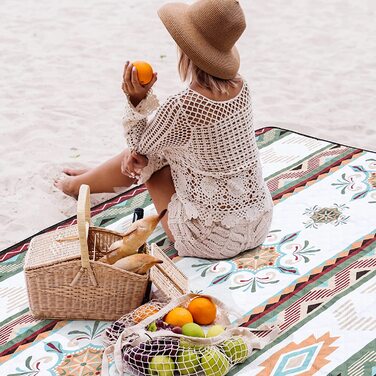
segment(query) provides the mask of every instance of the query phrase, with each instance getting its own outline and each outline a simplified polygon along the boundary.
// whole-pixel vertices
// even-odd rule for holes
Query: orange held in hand
[[[188,323],[192,323],[193,322],[193,318],[191,314],[186,308],[181,307],[177,307],[173,309],[165,316],[164,321],[170,325],[182,327],[184,325]]]
[[[151,82],[151,81],[153,77],[153,70],[152,66],[148,63],[144,61],[136,61],[132,63],[135,68],[136,66],[139,81],[141,85],[146,85]]]
[[[202,325],[210,325],[215,321],[216,317],[216,306],[210,299],[203,297],[194,298],[189,304],[188,307],[189,312],[192,314],[195,323]]]

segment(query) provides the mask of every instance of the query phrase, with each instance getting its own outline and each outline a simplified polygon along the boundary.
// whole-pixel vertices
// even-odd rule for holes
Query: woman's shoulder
[[[159,117],[172,116],[176,116],[177,113],[179,113],[183,106],[186,97],[185,93],[187,90],[185,89],[181,91],[172,95],[169,95],[163,102],[162,100],[156,116]]]
[[[244,98],[250,99],[250,92],[248,83],[242,76],[239,82],[239,86],[235,87],[227,96],[219,97],[203,91],[195,87],[195,88],[188,87],[174,94],[167,97],[165,101],[163,101],[159,109],[159,113],[163,114],[170,113],[185,113],[189,114],[201,111],[206,108],[213,107],[222,106],[228,103],[232,103],[238,99],[243,99],[242,101],[244,104]]]
[[[182,108],[185,108],[188,104],[190,100],[189,96],[189,92],[188,88],[186,88],[174,94],[168,96],[162,103],[159,110],[175,110],[175,111]]]
[[[184,100],[186,89],[175,94],[169,95],[162,103],[160,107],[160,111],[162,109],[170,109],[174,108],[175,109],[181,106],[182,99],[183,100]]]

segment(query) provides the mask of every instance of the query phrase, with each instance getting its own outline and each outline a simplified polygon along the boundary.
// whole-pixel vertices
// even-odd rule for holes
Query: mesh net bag
[[[265,328],[256,330],[237,326],[241,321],[240,315],[217,299],[207,296],[216,306],[217,310],[216,318],[213,324],[221,326],[221,331],[218,335],[207,338],[203,332],[201,337],[183,335],[181,328],[172,326],[163,321],[166,315],[175,307],[187,307],[190,301],[198,295],[188,294],[170,302],[153,315],[148,317],[137,324],[124,329],[116,342],[105,350],[102,363],[102,375],[108,375],[109,356],[114,360],[116,368],[120,375],[124,374],[138,376],[148,375],[153,376],[224,376],[237,364],[244,362],[251,354],[254,349],[260,349],[276,337],[279,329]],[[207,328],[201,326],[201,330]]]
[[[245,328],[234,329],[229,330],[224,334],[215,339],[203,339],[196,341],[177,335],[174,336],[165,334],[143,341],[139,344],[125,345],[122,348],[123,371],[128,374],[140,376],[143,375],[154,375],[158,376],[162,374],[165,376],[183,375],[196,376],[202,375],[211,376],[225,376],[234,365],[241,363],[249,357],[253,349],[251,338],[245,332]]]

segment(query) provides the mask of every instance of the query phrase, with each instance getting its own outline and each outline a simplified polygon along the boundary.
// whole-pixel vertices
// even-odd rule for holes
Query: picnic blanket
[[[324,141],[278,128],[268,127],[256,131],[265,176],[275,204],[274,216],[270,233],[262,246],[232,259],[218,261],[193,258],[179,258],[159,226],[149,241],[157,242],[189,279],[189,287],[192,292],[214,295],[243,313],[250,327],[257,328],[264,324],[277,324],[282,331],[277,339],[263,349],[254,353],[246,362],[233,370],[230,375],[334,375],[376,375],[376,277],[376,153]],[[29,313],[22,266],[30,238],[0,253],[0,375],[100,375],[103,349],[101,333],[110,323],[95,321],[77,321],[35,320]],[[144,186],[139,186],[91,210],[94,225],[120,230],[128,227],[134,207],[144,207],[147,213],[154,210],[150,197]],[[75,223],[75,217],[45,230],[49,231]]]

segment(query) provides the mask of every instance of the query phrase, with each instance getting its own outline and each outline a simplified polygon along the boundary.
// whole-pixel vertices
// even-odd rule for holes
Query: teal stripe
[[[270,130],[264,134],[257,136],[256,135],[256,140],[258,148],[261,149],[266,147],[275,142],[280,140],[289,135],[293,134],[293,132],[276,128],[275,128],[271,130]]]
[[[2,352],[10,348],[15,344],[19,343],[27,337],[33,334],[40,329],[46,325],[52,322],[54,320],[44,320],[28,329],[20,335],[17,336],[10,341],[5,344],[6,345],[0,346],[0,352]]]
[[[28,307],[24,309],[11,316],[4,320],[5,321],[0,322],[0,328],[4,327],[5,325],[19,317],[25,314],[29,311],[29,309]]]
[[[23,268],[24,260],[26,255],[26,251],[16,255],[2,263],[0,263],[0,284],[16,274],[21,272]],[[14,269],[10,271],[6,270],[9,269]]]
[[[349,375],[349,368],[355,363],[368,353],[373,353],[373,357],[359,366],[364,369],[361,375],[373,375],[367,371],[366,373],[366,368],[370,368],[369,363],[373,364],[373,366],[376,366],[376,339],[369,343],[356,353],[349,358],[343,363],[330,372],[329,376],[332,375]]]

